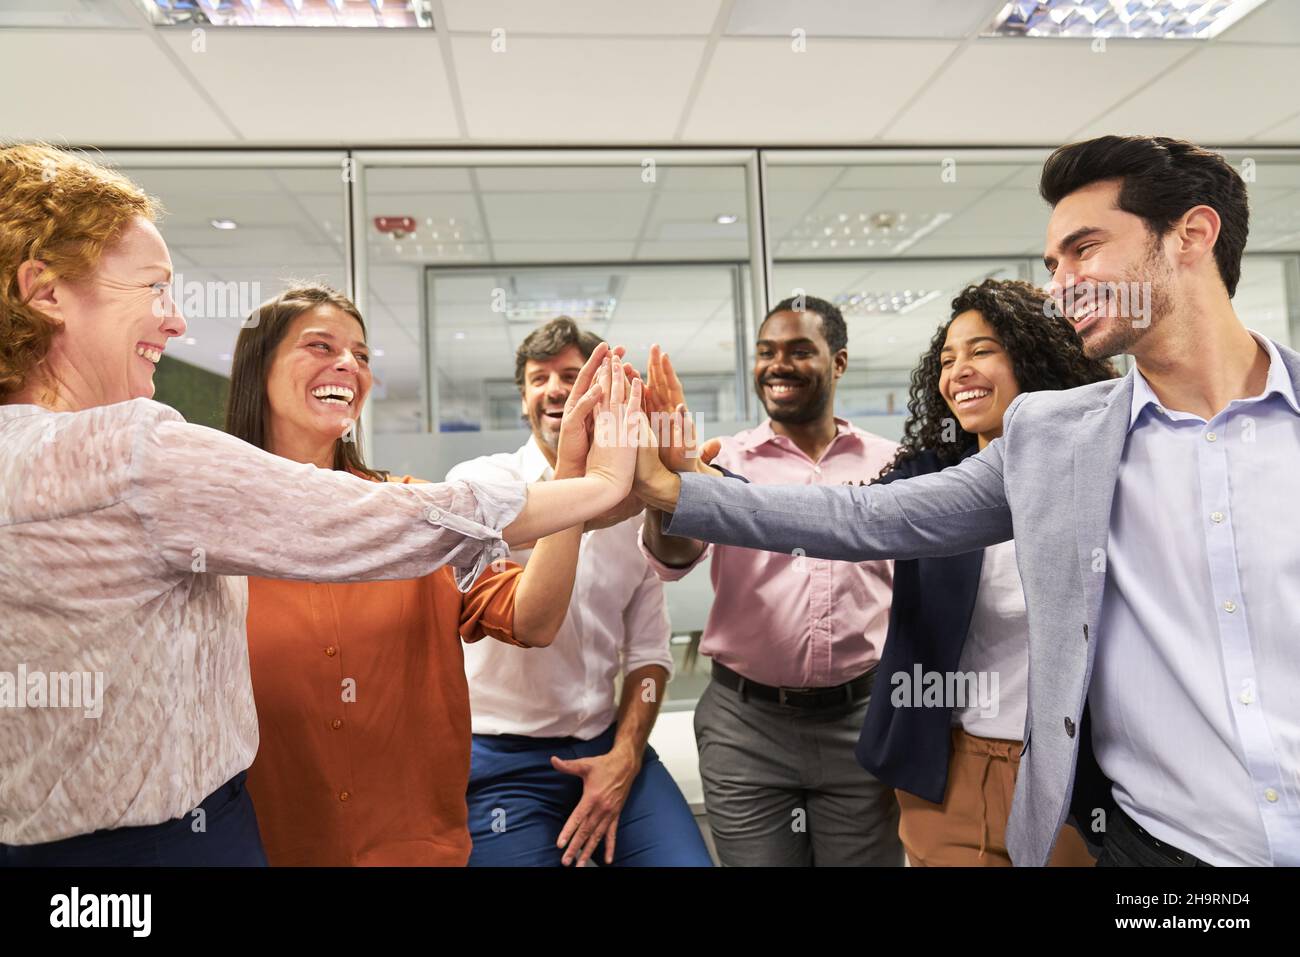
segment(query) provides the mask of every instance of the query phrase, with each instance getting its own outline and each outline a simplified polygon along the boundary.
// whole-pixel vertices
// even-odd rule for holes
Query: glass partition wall
[[[707,436],[755,425],[761,413],[751,386],[752,347],[758,322],[772,303],[801,292],[835,302],[848,321],[850,364],[837,390],[837,413],[892,439],[901,433],[911,369],[963,286],[991,277],[1047,281],[1040,257],[1049,210],[1036,193],[1044,150],[588,150],[192,151],[119,152],[106,157],[159,197],[168,212],[161,225],[171,249],[189,329],[169,350],[179,367],[211,378],[184,397],[160,394],[199,421],[219,420],[219,411],[184,404],[214,402],[211,383],[227,376],[240,321],[259,303],[297,279],[322,279],[353,294],[366,318],[376,381],[363,426],[370,460],[381,467],[436,480],[463,458],[517,448],[528,438],[514,381],[514,351],[531,329],[561,313],[629,348],[629,360],[641,366],[652,341],[671,354]],[[1300,343],[1300,150],[1224,150],[1249,184],[1253,223],[1235,306],[1247,325],[1286,344]],[[668,587],[678,654],[702,627],[713,595],[702,571]],[[680,668],[667,707],[689,707],[705,673]]]

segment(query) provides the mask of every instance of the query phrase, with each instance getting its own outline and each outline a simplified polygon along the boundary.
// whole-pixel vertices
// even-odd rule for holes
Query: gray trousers
[[[868,703],[811,711],[747,698],[711,680],[696,706],[694,722],[706,808],[719,860],[725,866],[902,866],[904,856],[898,833],[898,808],[893,791],[859,766],[853,754]]]

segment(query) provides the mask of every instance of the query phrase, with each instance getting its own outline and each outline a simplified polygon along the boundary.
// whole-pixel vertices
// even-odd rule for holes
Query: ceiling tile
[[[882,127],[956,47],[948,42],[827,40],[811,38],[804,53],[795,53],[789,40],[723,39],[716,46],[698,97],[685,128],[684,139],[694,142],[796,144],[861,141],[875,136]]]
[[[457,73],[470,137],[477,139],[561,143],[662,142],[672,138],[705,46],[703,40],[599,40],[511,38],[504,52],[494,53],[487,38],[455,37],[452,42]]]
[[[605,34],[617,35],[662,34],[683,35],[710,34],[721,0],[657,0],[653,3],[631,2],[610,2],[606,0],[442,0],[447,30],[486,33],[499,28],[506,31],[507,44],[512,32],[558,35]]]
[[[437,38],[429,31],[374,30],[208,30],[204,52],[192,52],[189,31],[160,30],[187,69],[214,95],[247,140],[270,143],[297,142],[363,144],[377,142],[401,143],[451,139],[459,135]]]
[[[1161,42],[1111,42],[1103,53],[1093,52],[1088,40],[980,39],[961,52],[884,135],[890,141],[912,143],[1062,143],[1085,119],[1134,91],[1191,50],[1184,44]],[[1072,85],[1072,80],[1084,78],[1087,84]]]
[[[4,90],[3,136],[18,139],[43,139],[51,142],[103,146],[169,143],[228,143],[236,137],[161,49],[148,37],[135,31],[0,30],[0,85]]]

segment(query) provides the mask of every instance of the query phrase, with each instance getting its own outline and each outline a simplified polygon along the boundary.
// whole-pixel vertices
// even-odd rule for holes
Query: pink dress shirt
[[[691,566],[676,569],[654,559],[639,536],[640,547],[661,580],[676,581],[709,556],[715,597],[702,639],[701,652],[756,683],[793,688],[831,687],[852,680],[878,663],[886,636],[892,595],[893,565],[891,561],[840,562],[711,544]],[[874,479],[896,453],[896,443],[859,429],[836,417],[837,435],[815,463],[789,439],[774,432],[770,422],[722,440],[722,449],[713,462],[758,484],[855,484]]]

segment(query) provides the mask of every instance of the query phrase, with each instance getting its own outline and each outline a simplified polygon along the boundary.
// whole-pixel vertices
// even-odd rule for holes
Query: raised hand
[[[646,378],[646,411],[652,414],[656,412],[665,413],[676,409],[678,405],[685,405],[685,395],[684,390],[668,356],[657,343],[651,346]]]
[[[609,505],[614,505],[626,498],[630,492],[633,479],[640,436],[639,421],[643,385],[639,375],[625,367],[619,355],[609,354],[596,377],[602,395],[596,405],[594,429],[586,463],[586,475],[603,479],[618,496]]]
[[[626,347],[616,346],[611,350],[607,342],[600,342],[581,369],[566,400],[557,449],[557,462],[555,472],[557,479],[584,475],[595,413],[598,409],[602,394],[597,374],[611,353],[621,361]]]

